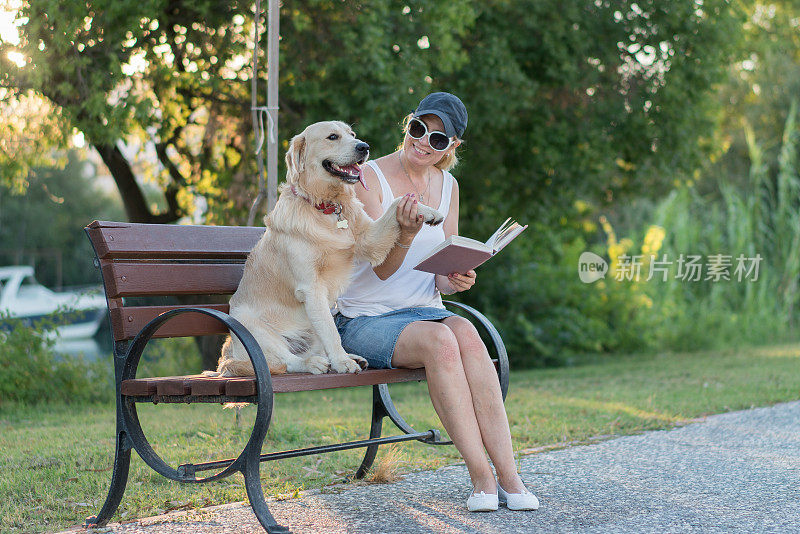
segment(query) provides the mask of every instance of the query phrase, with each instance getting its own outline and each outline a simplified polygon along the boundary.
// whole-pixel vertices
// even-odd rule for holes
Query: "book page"
[[[495,239],[494,244],[496,249],[501,245],[508,242],[509,235],[513,234],[520,225],[513,220],[512,223],[505,228]]]
[[[513,223],[511,217],[507,218],[485,243],[489,248],[495,249],[495,244],[498,237],[509,224],[509,223]]]
[[[490,248],[486,244],[481,242],[474,239],[463,236],[457,235],[452,235],[445,241],[449,241],[454,244],[470,248],[474,248],[478,250],[487,250]]]
[[[495,254],[501,250],[520,234],[523,231],[529,226],[521,226],[514,222],[514,226],[497,239],[493,253]]]

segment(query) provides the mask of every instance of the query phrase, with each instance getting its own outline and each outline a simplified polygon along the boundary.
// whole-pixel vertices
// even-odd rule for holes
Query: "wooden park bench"
[[[126,486],[132,449],[155,471],[172,480],[189,483],[211,482],[241,471],[250,503],[261,525],[270,533],[289,532],[288,528],[277,523],[269,511],[263,495],[259,472],[261,462],[327,452],[366,447],[365,456],[354,477],[362,478],[371,466],[380,445],[411,440],[437,445],[451,444],[442,439],[437,430],[418,432],[405,421],[393,404],[387,384],[425,380],[425,369],[369,369],[356,374],[321,374],[296,373],[271,376],[262,352],[252,335],[228,313],[228,304],[219,304],[219,295],[230,295],[236,290],[249,252],[264,232],[264,227],[240,227],[155,225],[95,221],[86,228],[101,272],[109,311],[113,339],[116,392],[116,450],[110,489],[100,513],[86,519],[86,526],[100,526],[107,523],[119,506]],[[137,403],[252,403],[258,407],[252,432],[246,445],[237,458],[170,466],[154,450],[147,440],[137,415]],[[262,454],[261,449],[271,420],[274,393],[330,389],[356,386],[373,386],[372,418],[369,439]],[[255,370],[255,377],[211,378],[200,375],[136,378],[137,368],[145,346],[153,338],[180,337],[225,334],[230,333],[240,340],[246,349]],[[504,399],[508,388],[508,363],[505,347],[497,331],[481,313],[466,305],[449,301],[445,304],[468,317],[486,337],[493,352]],[[205,305],[135,305],[128,297],[190,296]],[[382,422],[387,416],[404,434],[381,438]],[[198,478],[198,473],[217,469],[214,475]]]

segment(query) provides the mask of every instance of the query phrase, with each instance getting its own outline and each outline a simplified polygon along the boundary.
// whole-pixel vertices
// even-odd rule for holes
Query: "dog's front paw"
[[[349,357],[340,358],[331,360],[330,369],[337,373],[357,373],[361,371],[361,366],[354,360]]]
[[[325,358],[318,356],[311,356],[306,358],[304,362],[306,370],[313,374],[322,374],[327,373],[330,365],[329,361]]]
[[[418,205],[418,211],[423,217],[423,221],[427,224],[434,226],[439,225],[444,219],[446,217],[437,210],[424,205]]]
[[[368,365],[368,363],[365,359],[360,356],[352,354],[348,354],[349,357],[359,365],[361,369],[367,369]]]

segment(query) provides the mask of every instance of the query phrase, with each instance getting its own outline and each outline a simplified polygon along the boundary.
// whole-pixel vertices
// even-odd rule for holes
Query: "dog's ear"
[[[306,142],[304,134],[298,134],[292,138],[289,148],[286,154],[286,164],[290,181],[293,181],[293,177],[298,175],[304,171],[305,161],[305,152]]]

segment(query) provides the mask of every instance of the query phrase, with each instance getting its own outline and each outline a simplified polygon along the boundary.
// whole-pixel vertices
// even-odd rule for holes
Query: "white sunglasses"
[[[434,150],[440,152],[445,151],[453,144],[453,139],[447,136],[444,132],[438,131],[429,131],[426,124],[418,119],[414,118],[408,122],[407,132],[409,136],[415,139],[422,139],[427,133],[429,144]]]

